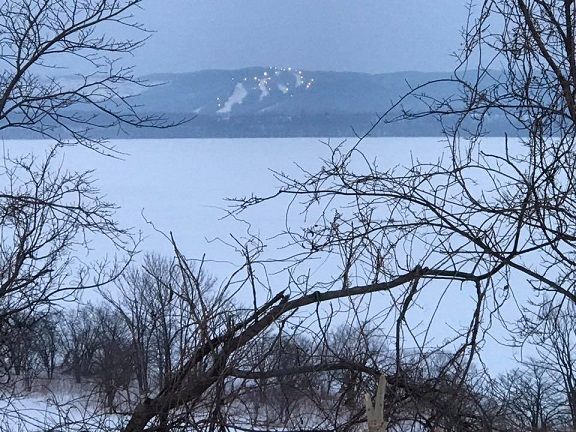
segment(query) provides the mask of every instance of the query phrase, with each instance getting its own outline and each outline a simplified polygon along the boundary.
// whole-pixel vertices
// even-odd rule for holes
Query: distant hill
[[[173,118],[180,116],[193,117],[187,124],[175,129],[159,131],[145,130],[133,131],[139,136],[238,137],[351,136],[364,133],[375,119],[378,113],[382,113],[412,85],[447,76],[439,73],[406,73],[374,74],[341,72],[309,72],[289,68],[255,67],[238,70],[211,70],[181,74],[165,74],[146,77],[150,83],[159,85],[145,90],[135,100],[147,112],[162,112]],[[399,124],[377,129],[374,135],[437,135],[441,132],[438,124],[430,118],[415,125]],[[447,93],[447,89],[438,88],[434,91]]]
[[[318,72],[304,71],[288,68],[254,67],[237,70],[209,70],[189,73],[152,75],[145,78],[151,86],[144,88],[127,87],[121,90],[123,94],[132,96],[134,103],[140,106],[140,111],[147,113],[161,113],[169,120],[191,119],[183,125],[169,129],[129,128],[120,132],[110,130],[109,137],[159,138],[164,137],[285,137],[312,136],[319,137],[352,136],[365,133],[379,114],[384,112],[410,88],[428,81],[447,78],[450,74],[409,72],[377,74],[342,72]],[[441,134],[441,127],[434,118],[424,118],[416,121],[406,121],[378,126],[371,134],[375,136],[436,136]],[[425,91],[432,96],[447,97],[456,91],[448,84],[437,84]],[[418,102],[415,98],[404,101],[404,107],[413,108]],[[504,126],[495,121],[493,132],[498,133]]]
[[[185,112],[192,112],[203,115],[255,115],[278,114],[289,115],[335,113],[357,114],[367,112],[377,112],[388,108],[389,104],[408,90],[408,83],[413,85],[448,76],[447,74],[409,72],[372,75],[364,73],[334,72],[312,72],[288,69],[259,67],[231,71],[211,70],[191,73],[154,75],[146,77],[151,83],[164,83],[164,85],[145,90],[138,100],[150,111]]]

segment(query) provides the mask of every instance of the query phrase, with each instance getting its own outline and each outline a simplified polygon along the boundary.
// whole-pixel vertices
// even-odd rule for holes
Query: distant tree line
[[[168,413],[159,419],[167,427],[189,424],[193,417],[200,423],[251,428],[325,429],[360,430],[363,426],[364,393],[374,391],[374,378],[383,372],[389,379],[389,390],[386,397],[386,413],[391,430],[408,430],[487,431],[569,431],[576,423],[574,408],[576,359],[572,359],[576,334],[576,314],[548,308],[533,318],[545,323],[546,332],[534,332],[533,322],[527,319],[522,330],[539,347],[534,356],[495,378],[476,366],[464,376],[452,353],[441,351],[404,350],[401,354],[401,373],[396,372],[398,359],[392,341],[368,323],[343,324],[328,331],[320,338],[304,328],[269,330],[241,348],[241,356],[228,366],[227,376],[235,378],[224,380],[211,391],[210,397],[196,401],[189,409]],[[132,411],[141,400],[158,395],[174,377],[194,351],[198,336],[214,328],[205,324],[213,319],[227,326],[242,317],[239,309],[214,307],[216,298],[215,280],[200,270],[191,280],[184,277],[177,261],[149,253],[140,265],[130,267],[116,283],[115,289],[96,302],[40,312],[20,311],[3,322],[0,337],[2,392],[6,394],[30,394],[63,383],[72,383],[88,397],[94,397],[102,412],[119,414]],[[196,320],[199,302],[210,319]]]

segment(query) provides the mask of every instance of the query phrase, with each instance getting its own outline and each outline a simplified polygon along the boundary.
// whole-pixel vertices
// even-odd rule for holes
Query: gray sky
[[[137,19],[157,32],[142,50],[135,56],[134,62],[142,73],[191,71],[216,68],[231,69],[252,66],[291,66],[308,70],[360,71],[373,73],[410,70],[427,71],[444,71],[452,69],[453,61],[450,55],[459,46],[459,32],[466,19],[465,0],[162,0],[148,0]]]

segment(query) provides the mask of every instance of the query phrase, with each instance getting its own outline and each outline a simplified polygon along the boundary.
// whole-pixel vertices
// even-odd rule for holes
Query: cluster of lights
[[[310,90],[314,83],[314,78],[306,79],[302,70],[295,69],[291,67],[268,67],[268,70],[265,70],[261,76],[244,77],[240,79],[240,83],[254,83],[252,88],[258,88],[261,92],[260,100],[269,95],[271,91],[270,83],[273,77],[278,77],[283,73],[290,73],[296,78],[296,83],[285,82],[277,84],[278,89],[283,93],[286,94],[290,93],[290,97],[293,97],[292,89],[304,86],[304,90]],[[218,96],[216,100],[218,107],[221,108],[224,102]],[[236,79],[232,77],[231,81],[236,81]]]

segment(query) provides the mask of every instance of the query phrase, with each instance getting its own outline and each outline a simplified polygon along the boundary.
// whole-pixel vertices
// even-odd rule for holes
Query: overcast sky
[[[359,71],[372,73],[409,70],[426,71],[444,71],[452,69],[453,61],[450,54],[459,46],[459,32],[466,19],[465,0],[213,0],[149,0],[144,3],[145,10],[139,12],[138,19],[156,33],[134,60],[141,73],[191,71],[216,68],[231,69],[252,66],[291,66],[307,70]]]

